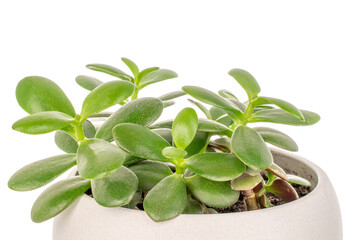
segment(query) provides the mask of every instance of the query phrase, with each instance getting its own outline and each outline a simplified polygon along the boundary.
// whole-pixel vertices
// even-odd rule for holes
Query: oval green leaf
[[[127,152],[134,156],[146,159],[162,161],[167,161],[169,160],[162,155],[162,150],[170,145],[167,141],[158,135],[147,128],[140,125],[129,123],[124,123],[116,126],[113,130],[113,136],[118,146]]]
[[[298,126],[307,126],[312,125],[316,123],[320,120],[320,116],[317,114],[313,112],[304,110],[300,110],[304,117],[305,121],[301,121],[300,119],[281,109],[265,109],[267,110],[262,110],[258,111],[251,116],[248,120],[248,122],[268,122],[282,124]]]
[[[307,180],[301,177],[295,175],[289,174],[287,174],[287,182],[290,183],[300,185],[307,186],[311,186],[311,183]]]
[[[176,73],[173,71],[166,69],[159,69],[149,73],[141,78],[138,85],[139,89],[141,89],[148,85],[158,82],[174,78],[178,77],[177,73]]]
[[[147,214],[156,222],[165,221],[174,218],[182,213],[185,208],[187,201],[187,193],[186,186],[183,179],[182,175],[174,173],[174,174],[167,177],[163,179],[153,188],[150,191],[146,196],[144,200],[144,208]]]
[[[163,101],[167,101],[170,100],[186,95],[186,93],[184,91],[180,90],[176,91],[175,91],[168,93],[167,93],[159,97],[158,98]]]
[[[105,73],[127,81],[131,81],[132,78],[127,74],[119,69],[109,65],[103,64],[90,64],[86,65],[87,68],[92,70]]]
[[[62,150],[67,153],[76,153],[78,148],[78,144],[76,140],[69,134],[63,131],[59,130],[58,132],[57,130],[54,137],[56,145]]]
[[[271,165],[273,161],[271,153],[264,141],[258,133],[254,130],[246,126],[239,125],[235,130],[232,136],[231,142],[231,146],[233,151],[235,155],[247,165],[255,170],[262,170],[267,168]]]
[[[229,71],[229,75],[233,77],[242,87],[246,92],[248,95],[249,99],[253,99],[256,98],[259,93],[260,93],[261,89],[258,83],[255,79],[251,74],[244,70],[235,68]]]
[[[191,108],[184,108],[183,110],[179,112],[179,113],[174,120],[172,127],[173,140],[176,146],[181,149],[185,149],[192,141],[194,138],[197,131],[198,125],[198,119],[197,114],[195,110]]]
[[[132,61],[130,59],[126,58],[124,58],[124,57],[120,59],[126,64],[133,74],[134,76],[135,79],[139,73],[139,69],[137,65]]]
[[[212,118],[210,111],[202,104],[199,102],[195,101],[191,99],[188,99],[188,101],[189,101],[196,106],[205,114],[206,118],[211,120]]]
[[[185,150],[174,147],[167,147],[162,150],[162,152],[163,156],[170,159],[176,159],[183,158],[188,154]]]
[[[154,71],[159,70],[159,67],[149,67],[151,68],[147,68],[141,71],[138,75],[136,79],[136,85],[138,85],[138,84],[142,79],[144,77]]]
[[[117,171],[122,165],[125,160],[125,153],[115,145],[100,139],[86,139],[81,142],[77,152],[77,163],[79,174],[82,177],[88,179],[96,179],[105,177]]]
[[[191,197],[191,194],[188,194],[186,206],[182,214],[202,214],[202,209],[200,203],[196,200]]]
[[[18,83],[16,90],[16,97],[19,104],[24,110],[30,114],[47,111],[56,111],[65,113],[73,117],[75,116],[75,112],[74,108],[69,100],[65,94],[56,83],[46,78],[38,76],[31,76],[23,79]]]
[[[132,94],[134,90],[134,86],[131,82],[123,81],[113,81],[107,82],[97,87],[92,91],[88,95],[85,99],[83,103],[81,114],[81,120],[79,121],[83,121],[89,116],[100,112],[116,104],[118,104],[122,101],[128,98]]]
[[[264,141],[280,148],[291,151],[298,151],[298,147],[295,141],[287,135],[277,130],[271,128],[265,127],[257,127],[253,128],[255,130],[260,134]]]
[[[12,128],[17,131],[29,134],[42,134],[51,132],[57,130],[61,129],[71,124],[75,119],[66,114],[61,112],[51,111],[45,112],[40,112],[32,114],[17,121],[12,125]]]
[[[236,203],[239,198],[240,192],[232,190],[229,182],[220,182],[212,181],[196,175],[189,177],[185,178],[186,184],[193,195],[197,199],[208,206],[212,207],[223,208],[228,207]]]
[[[112,129],[117,125],[121,123],[133,123],[138,124],[143,126],[147,126],[151,124],[157,120],[160,116],[163,110],[163,106],[162,101],[156,98],[148,97],[144,97],[132,101],[122,107],[117,111],[112,114],[102,125],[98,130],[95,136],[96,138],[100,138],[109,141],[113,140],[112,133]]]
[[[135,173],[139,181],[138,188],[139,189],[144,191],[148,191],[153,188],[156,184],[164,178],[168,176],[173,174],[173,173],[167,164],[161,162],[157,162],[151,161],[146,160],[136,164],[129,167],[129,169]]]
[[[218,93],[219,95],[225,98],[231,99],[238,100],[238,99],[234,94],[229,91],[225,89],[221,89],[223,90],[219,90]]]
[[[49,183],[76,164],[76,154],[64,154],[44,159],[30,164],[22,168],[12,175],[8,183],[9,188],[13,190],[20,191],[27,191],[36,189],[41,187]]]
[[[95,78],[88,76],[84,75],[81,75],[77,76],[75,80],[76,80],[77,84],[86,89],[90,91],[92,91],[94,89],[98,86],[102,84],[103,84],[103,82]]]
[[[287,174],[286,173],[281,167],[274,163],[266,169],[269,173],[270,172],[280,178],[285,179],[283,180],[288,180]]]
[[[90,180],[86,180],[79,177],[73,177],[60,181],[46,189],[37,199],[34,204],[31,211],[31,217],[33,221],[39,223],[47,220],[57,215],[67,208],[73,202],[78,198],[86,191],[90,188]]]
[[[165,128],[160,128],[156,129],[153,129],[152,131],[157,134],[163,138],[170,144],[172,144],[172,133],[171,129]]]
[[[245,170],[245,165],[235,156],[231,154],[223,153],[201,153],[192,156],[185,160],[186,165],[188,169],[202,177],[214,181],[228,181],[237,177],[241,175]]]
[[[231,181],[231,188],[235,190],[240,191],[250,190],[254,188],[260,183],[264,180],[263,179],[260,174],[258,174],[254,176],[252,176],[246,173],[245,173],[240,176],[236,178]]]
[[[91,184],[92,192],[94,198],[97,203],[103,206],[108,207],[114,207],[123,206],[129,203],[133,198],[137,190],[138,184],[138,180],[135,174],[130,170],[123,166],[114,173],[106,177],[99,179],[95,179],[91,180]]]
[[[195,154],[205,151],[205,149],[204,149],[207,145],[209,140],[210,134],[206,132],[200,132],[198,131],[195,136],[193,140],[186,149],[185,149],[187,153],[187,157],[189,157]]]
[[[280,99],[268,97],[258,97],[252,104],[255,106],[257,106],[265,104],[273,104],[277,106],[287,112],[298,118],[302,121],[304,121],[304,117],[301,111],[296,107],[290,103]]]

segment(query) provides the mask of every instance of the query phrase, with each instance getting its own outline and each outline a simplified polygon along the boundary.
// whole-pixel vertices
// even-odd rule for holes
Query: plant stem
[[[77,141],[81,141],[85,139],[85,136],[83,130],[82,125],[83,124],[79,123],[75,126],[75,133]]]
[[[244,202],[246,209],[246,210],[250,211],[251,210],[255,210],[260,209],[260,208],[257,201],[256,196],[256,195],[252,189],[248,190],[245,190],[241,191],[242,194],[244,198]]]
[[[131,100],[134,100],[138,98],[138,93],[139,91],[137,87],[136,87],[132,95],[131,96]]]

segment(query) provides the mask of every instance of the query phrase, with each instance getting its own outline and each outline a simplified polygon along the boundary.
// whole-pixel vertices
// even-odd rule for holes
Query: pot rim
[[[270,148],[272,153],[290,158],[294,160],[302,163],[308,168],[313,170],[315,174],[314,178],[317,179],[316,185],[314,185],[310,193],[294,201],[273,207],[260,209],[251,211],[236,212],[213,214],[181,214],[175,218],[180,218],[207,217],[212,217],[220,215],[225,217],[230,215],[237,214],[241,214],[245,215],[250,214],[261,214],[266,211],[268,212],[272,211],[276,211],[280,209],[291,208],[295,205],[304,204],[311,199],[312,196],[319,194],[321,194],[319,189],[323,186],[331,183],[323,183],[327,178],[326,174],[320,167],[303,157],[296,154],[284,151],[280,149]],[[125,211],[132,212],[138,214],[146,215],[146,212],[142,210],[131,209],[122,207],[104,207],[97,203],[93,197],[91,197],[84,193],[81,197],[76,200],[77,201],[81,198],[90,204],[95,207],[112,208],[117,211]],[[69,177],[75,175],[77,171],[76,167],[69,175]]]

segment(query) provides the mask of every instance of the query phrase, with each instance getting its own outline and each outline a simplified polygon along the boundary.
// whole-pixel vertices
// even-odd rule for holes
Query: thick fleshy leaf
[[[287,135],[277,130],[271,128],[265,127],[257,127],[253,128],[255,130],[260,134],[264,141],[278,147],[291,151],[298,151],[298,147],[295,141]]]
[[[159,67],[149,67],[151,68],[147,68],[141,71],[138,75],[136,80],[136,84],[138,84],[142,79],[143,78],[149,74],[154,71],[159,70]]]
[[[175,101],[163,101],[163,107],[164,109],[168,107],[173,106],[175,103]]]
[[[126,58],[122,57],[124,58],[121,58],[121,59],[128,67],[131,71],[133,73],[134,77],[138,77],[137,76],[139,73],[139,69],[137,65],[132,61],[130,59]]]
[[[256,176],[256,175],[260,174],[261,170],[255,170],[249,167],[246,167],[246,168],[245,172],[250,175],[252,176]]]
[[[76,80],[77,84],[86,89],[90,91],[91,91],[97,87],[98,86],[102,84],[103,84],[103,82],[95,78],[88,76],[84,75],[80,75],[76,77]]]
[[[156,129],[153,129],[152,131],[157,134],[163,138],[170,144],[172,144],[172,133],[171,129],[165,128],[160,128]]]
[[[122,79],[122,80],[131,81],[131,77],[127,74],[119,69],[109,65],[103,64],[90,64],[86,65],[86,67],[92,70],[102,72],[116,77]]]
[[[304,117],[301,111],[296,107],[290,103],[280,99],[268,97],[258,97],[253,103],[254,107],[255,106],[266,104],[273,104],[303,121],[304,119]]]
[[[153,71],[146,75],[140,80],[138,85],[139,89],[141,89],[148,85],[158,82],[174,78],[178,77],[177,73],[176,73],[173,71],[166,69],[159,69],[154,71]]]
[[[250,190],[256,187],[263,179],[260,174],[258,174],[254,176],[252,176],[246,173],[245,173],[240,176],[236,178],[231,181],[231,188],[235,190],[240,191]]]
[[[185,208],[187,201],[187,193],[186,186],[183,179],[182,175],[174,173],[174,174],[167,177],[163,179],[153,188],[150,191],[146,196],[144,200],[144,208],[146,212],[150,217],[152,219],[157,222],[164,221],[174,218],[182,213]]]
[[[229,99],[229,101],[236,105],[242,112],[245,112],[247,107],[246,105],[237,100],[233,99]]]
[[[113,81],[107,82],[99,86],[89,93],[85,99],[83,103],[81,114],[81,121],[85,120],[89,116],[100,112],[116,104],[117,104],[126,99],[132,94],[134,90],[134,86],[131,82],[123,81]]]
[[[286,202],[290,202],[295,200],[299,198],[299,197],[296,191],[290,184],[285,181],[281,179],[275,179],[270,186],[267,186],[265,187],[268,192],[272,193],[281,198]]]
[[[148,191],[154,187],[159,181],[173,173],[167,164],[161,162],[157,162],[151,161],[146,160],[136,164],[129,167],[129,169],[135,173],[139,180],[138,189],[145,191]]]
[[[165,147],[169,147],[170,145],[167,141],[158,135],[147,128],[136,124],[128,123],[124,123],[116,126],[113,130],[113,136],[118,146],[127,152],[134,156],[146,159],[162,161],[167,161],[169,160],[162,155],[162,151]]]
[[[31,217],[33,221],[39,223],[47,220],[57,215],[67,208],[73,202],[78,198],[86,191],[90,188],[90,180],[86,180],[80,177],[73,177],[61,181],[56,183],[48,188],[38,197],[33,206],[31,212]]]
[[[132,101],[122,107],[111,115],[102,125],[98,130],[95,136],[96,138],[100,138],[109,141],[113,140],[112,133],[112,129],[117,125],[121,123],[133,123],[138,124],[143,126],[147,126],[151,124],[157,120],[160,116],[163,110],[163,106],[162,101],[156,98],[148,97],[144,97]]]
[[[320,120],[320,116],[317,114],[313,112],[304,110],[300,110],[304,117],[305,121],[301,121],[300,119],[281,109],[265,109],[267,110],[262,110],[255,113],[248,119],[248,122],[267,122],[299,126],[305,126],[312,125],[316,123]]]
[[[30,164],[22,168],[12,175],[8,183],[9,188],[18,191],[27,191],[39,188],[49,183],[76,164],[76,154],[66,154],[64,155],[60,155],[44,159]]]
[[[234,121],[227,115],[223,115],[225,116],[222,116],[217,119],[216,118],[216,122],[220,123],[228,127],[231,127],[229,126],[233,125]]]
[[[206,178],[213,181],[228,181],[237,177],[241,175],[245,170],[245,166],[235,155],[224,153],[201,153],[192,156],[185,160],[186,165],[188,169],[202,177]]]
[[[182,214],[202,214],[202,209],[200,203],[196,200],[191,197],[191,194],[188,194],[186,206]]]
[[[288,180],[287,174],[285,172],[281,167],[274,163],[273,164],[269,166],[269,168],[265,169],[269,172],[270,172],[280,178],[285,179],[283,180]]]
[[[233,77],[243,88],[247,93],[250,99],[254,99],[260,93],[261,89],[259,85],[255,79],[251,74],[244,70],[236,68],[229,71],[229,75]]]
[[[214,139],[212,143],[213,143],[221,147],[231,149],[231,139],[226,137],[224,137],[220,138]]]
[[[212,118],[210,119],[215,120],[222,116],[227,115],[225,111],[222,109],[215,107],[211,107],[209,110],[212,117]]]
[[[187,154],[187,152],[185,150],[174,147],[167,147],[162,150],[163,157],[164,156],[170,159],[175,159],[184,158]]]
[[[110,207],[124,206],[130,202],[134,196],[137,190],[138,184],[138,180],[135,174],[130,170],[123,166],[114,173],[106,177],[99,179],[95,179],[91,180],[91,184],[92,192],[93,196],[97,203],[103,206]]]
[[[294,175],[290,174],[287,174],[287,182],[289,183],[301,185],[306,186],[311,186],[311,183],[307,180],[301,177]]]
[[[17,131],[29,134],[42,134],[51,132],[57,130],[61,129],[71,124],[75,119],[66,114],[61,112],[51,111],[45,112],[40,112],[32,114],[17,121],[12,125],[12,128]]]
[[[198,131],[195,136],[193,140],[186,149],[185,149],[188,154],[187,153],[187,157],[189,157],[195,154],[205,151],[205,148],[209,140],[210,134],[206,132],[200,132]]]
[[[218,93],[219,95],[225,98],[231,99],[238,100],[238,99],[234,94],[229,91],[225,89],[221,89],[223,90],[219,90]]]
[[[139,204],[142,197],[142,191],[138,190],[138,192],[137,190],[133,197],[129,203],[123,206],[123,207],[133,209],[137,209],[136,206],[138,204]]]
[[[205,114],[206,118],[211,120],[212,118],[210,111],[202,104],[199,102],[195,101],[191,99],[188,99],[188,101],[189,101],[199,108],[204,114]]]
[[[198,118],[195,110],[191,108],[184,108],[183,110],[179,112],[179,113],[174,120],[172,127],[173,140],[176,146],[181,149],[185,149],[192,141],[197,131],[198,125]]]
[[[223,208],[228,207],[236,203],[239,198],[240,192],[232,190],[229,182],[218,182],[209,180],[198,175],[193,175],[193,176],[185,178],[185,182],[189,189],[196,198],[201,202],[211,207]]]
[[[168,93],[167,93],[159,97],[158,98],[163,101],[167,101],[170,100],[186,95],[186,93],[184,91],[180,90],[176,91],[175,91]]]
[[[182,89],[191,96],[203,102],[221,109],[228,110],[236,115],[237,116],[242,118],[243,114],[238,108],[238,107],[226,99],[221,97],[215,93],[207,89],[195,86],[184,86]]]
[[[166,128],[170,129],[172,128],[173,120],[169,119],[167,120],[165,120],[157,122],[153,124],[148,128],[152,129],[157,129]]]
[[[23,79],[18,83],[16,90],[16,97],[19,104],[24,110],[30,114],[47,111],[56,111],[65,113],[73,117],[75,116],[75,111],[71,103],[67,97],[57,84],[50,80],[46,78],[38,76],[31,76]]]
[[[86,139],[81,142],[77,152],[77,164],[79,173],[81,177],[89,179],[96,179],[100,178],[105,177],[117,171],[121,167],[125,160],[125,153],[115,145],[105,141],[101,139]]]
[[[62,150],[67,153],[76,153],[78,148],[78,144],[76,140],[69,134],[63,131],[59,130],[60,131],[56,131],[55,136],[55,142],[58,147]]]
[[[231,146],[233,151],[237,157],[241,160],[248,166],[256,170],[262,170],[267,168],[271,165],[273,161],[271,153],[264,141],[258,133],[254,130],[246,126],[239,125],[235,130],[232,136],[231,142]]]
[[[85,120],[83,124],[83,131],[86,138],[94,138],[96,131],[96,129],[94,125],[89,120]]]

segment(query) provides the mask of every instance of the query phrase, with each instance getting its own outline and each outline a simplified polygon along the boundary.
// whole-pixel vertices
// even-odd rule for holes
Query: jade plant
[[[77,174],[64,180],[59,181],[45,190],[34,203],[31,213],[33,222],[42,222],[55,216],[65,209],[84,193],[90,195],[99,204],[106,207],[124,207],[134,209],[142,209],[156,222],[169,220],[181,214],[193,214],[216,213],[218,209],[230,207],[242,198],[246,210],[273,207],[266,194],[275,194],[286,202],[294,201],[299,197],[292,184],[311,186],[307,180],[287,173],[279,166],[275,164],[268,144],[291,151],[297,151],[297,144],[287,135],[277,130],[267,127],[249,127],[250,123],[265,122],[303,126],[315,124],[321,118],[315,113],[299,109],[286,101],[270,97],[260,96],[260,87],[252,75],[242,69],[233,69],[229,73],[247,93],[247,101],[241,102],[231,91],[221,90],[217,94],[201,87],[185,86],[181,90],[165,94],[159,97],[139,97],[139,91],[150,84],[177,77],[176,73],[170,70],[153,67],[140,71],[137,65],[127,58],[121,58],[133,74],[128,74],[115,67],[103,64],[87,64],[89,69],[101,72],[116,78],[116,80],[104,82],[92,77],[81,75],[76,78],[76,82],[90,92],[83,102],[81,112],[77,115],[73,106],[62,90],[51,80],[37,76],[27,77],[20,81],[16,89],[16,96],[19,104],[29,115],[15,122],[12,129],[29,134],[42,134],[55,131],[55,143],[65,154],[54,156],[29,164],[18,171],[9,179],[8,186],[15,191],[26,191],[43,187],[68,170],[76,166]],[[194,108],[186,107],[177,114],[174,119],[156,122],[160,117],[164,109],[174,104],[174,99],[187,94],[192,97],[189,101],[203,113],[206,118],[200,118]],[[113,106],[119,108],[114,112],[103,112]],[[101,125],[93,124],[99,120],[103,120]]]

